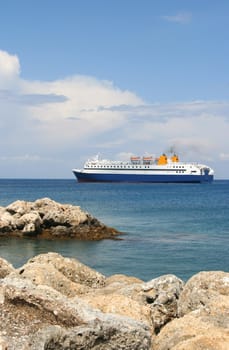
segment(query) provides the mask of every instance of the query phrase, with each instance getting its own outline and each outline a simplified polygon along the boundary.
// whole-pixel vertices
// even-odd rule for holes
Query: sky
[[[182,161],[198,162],[213,167],[217,179],[229,179],[229,0],[19,0],[0,0],[0,178],[73,178],[72,168],[81,168],[87,159],[99,154],[101,158],[126,160],[132,155],[149,155],[158,156],[162,153],[176,152]]]

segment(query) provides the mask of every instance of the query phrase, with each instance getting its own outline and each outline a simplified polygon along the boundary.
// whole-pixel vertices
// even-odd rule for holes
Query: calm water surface
[[[74,180],[16,180],[0,179],[0,205],[5,206],[18,199],[32,201],[39,198],[48,197],[59,202],[79,205],[106,224],[116,228],[124,233],[123,240],[118,241],[106,240],[95,242],[67,241],[53,241],[29,239],[12,239],[0,238],[0,256],[11,262],[15,267],[19,267],[31,257],[40,253],[55,251],[65,256],[77,258],[106,275],[121,273],[138,277],[144,280],[148,280],[167,273],[172,273],[185,280],[201,270],[220,270],[229,271],[229,256],[228,252],[229,234],[229,181],[216,181],[212,184],[108,184],[102,183],[80,184]]]

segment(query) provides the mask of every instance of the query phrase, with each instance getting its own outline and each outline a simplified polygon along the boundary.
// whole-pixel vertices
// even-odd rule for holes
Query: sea
[[[47,197],[59,202],[78,205],[107,225],[118,229],[122,234],[119,240],[83,241],[71,240],[39,240],[32,238],[0,238],[0,256],[10,262],[16,268],[21,267],[30,258],[41,253],[56,252],[66,257],[76,258],[85,264],[107,276],[115,274],[123,274],[137,277],[145,281],[167,274],[173,274],[185,281],[198,272],[216,270],[229,271],[229,180],[216,180],[210,184],[141,184],[107,183],[79,183],[74,179],[0,179],[0,206],[6,206],[17,200],[33,201],[42,198]]]

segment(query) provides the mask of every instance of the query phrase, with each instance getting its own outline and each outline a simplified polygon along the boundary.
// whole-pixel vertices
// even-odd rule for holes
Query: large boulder
[[[91,294],[93,293],[86,294],[86,296],[82,296],[87,303],[93,307],[100,310],[105,313],[111,313],[129,317],[133,319],[138,321],[143,322],[149,326],[153,332],[150,314],[150,309],[143,304],[131,298],[124,295],[118,293],[106,294],[102,295],[102,289],[99,295],[97,293]]]
[[[213,299],[219,301],[222,296],[226,296],[229,297],[229,273],[224,272],[220,271],[211,271],[207,272],[203,271],[195,275],[188,280],[180,296],[178,303],[178,308],[180,317],[196,309],[208,307],[209,302],[212,302]]]
[[[142,285],[143,281],[137,278],[131,276],[127,276],[119,274],[108,277],[105,281],[105,285],[100,288],[88,290],[88,292],[81,296],[87,303],[105,313],[112,313],[120,315],[124,315],[132,318],[139,321],[144,322],[152,329],[152,325],[150,317],[150,311],[145,304],[141,296],[142,292]]]
[[[105,283],[105,276],[104,276],[95,270],[79,262],[77,259],[65,258],[56,253],[48,253],[46,254],[42,254],[30,259],[27,263],[13,273],[21,278],[31,280],[36,285],[43,285],[50,286],[64,295],[71,297],[78,295],[86,294],[92,287],[93,289],[103,287]]]
[[[68,297],[74,297],[77,295],[85,294],[89,288],[84,285],[79,283],[73,282],[56,269],[53,265],[49,264],[46,265],[37,263],[31,264],[28,263],[23,266],[17,271],[10,275],[12,276],[20,275],[21,278],[30,280],[36,285],[45,285],[51,287],[57,291]]]
[[[153,350],[228,350],[229,342],[229,333],[228,324],[224,326],[219,320],[213,318],[205,313],[193,311],[181,318],[175,319],[166,325],[154,339],[154,343]]]
[[[120,275],[115,275],[108,278],[107,279],[104,287],[96,290],[89,290],[87,294],[82,296],[88,303],[104,312],[110,312],[122,315],[127,315],[132,318],[146,323],[150,327],[152,334],[157,334],[164,325],[173,319],[176,318],[178,313],[177,306],[178,299],[183,287],[184,282],[175,276],[173,275],[165,275],[145,283],[137,278]]]
[[[44,328],[35,334],[36,335],[32,337],[29,350],[68,350],[72,349],[89,350],[112,350],[110,349],[119,350],[140,350],[151,349],[149,338],[143,338],[141,333],[136,329],[130,329],[128,323],[123,325],[122,332],[118,332],[109,322],[100,323],[99,321],[94,324],[90,324],[86,326],[81,326],[70,329],[64,329],[58,326],[51,326]]]

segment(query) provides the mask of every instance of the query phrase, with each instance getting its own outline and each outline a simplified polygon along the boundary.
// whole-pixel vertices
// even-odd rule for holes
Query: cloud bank
[[[184,160],[209,162],[218,169],[219,178],[229,176],[228,154],[229,150],[229,101],[192,101],[168,103],[147,103],[133,92],[121,89],[110,81],[100,80],[95,77],[77,75],[54,81],[38,81],[26,80],[22,78],[19,57],[0,50],[0,108],[1,112],[0,125],[0,157],[3,170],[2,177],[71,177],[71,168],[82,165],[85,159],[99,152],[106,157],[116,158],[120,157],[124,158],[132,154],[144,154],[149,153],[157,155],[172,148],[176,150]]]

